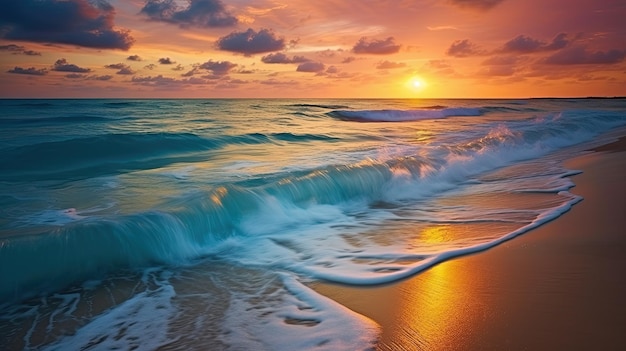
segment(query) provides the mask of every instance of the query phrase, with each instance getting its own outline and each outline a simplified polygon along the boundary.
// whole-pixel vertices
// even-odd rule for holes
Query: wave
[[[306,107],[311,108],[330,109],[345,109],[350,107],[342,105],[324,104],[312,104],[305,103],[301,104],[293,104],[288,106],[295,107]]]
[[[623,112],[592,112],[565,112],[567,119],[556,115],[546,119],[525,120],[514,130],[499,124],[483,135],[451,146],[432,146],[417,155],[398,156],[385,160],[371,160],[353,164],[328,166],[304,171],[279,173],[254,184],[224,184],[167,202],[150,211],[126,215],[96,216],[76,210],[61,212],[73,218],[36,235],[23,235],[0,239],[0,299],[16,299],[43,291],[49,291],[116,270],[164,264],[185,264],[205,255],[218,255],[223,252],[232,259],[246,259],[254,265],[271,265],[321,278],[356,284],[373,284],[400,279],[448,258],[485,249],[557,217],[581,199],[566,192],[572,184],[550,183],[549,190],[530,185],[527,190],[560,193],[561,204],[539,211],[534,219],[500,238],[417,258],[421,261],[411,266],[388,265],[377,271],[381,266],[341,270],[372,252],[354,253],[354,247],[330,245],[317,237],[307,238],[303,231],[323,233],[316,226],[337,227],[362,225],[364,213],[375,212],[374,203],[416,203],[468,183],[475,176],[523,160],[536,158],[563,147],[589,140],[602,131],[626,123]],[[62,159],[57,155],[69,145],[74,157],[110,159],[111,153],[90,154],[93,144],[112,147],[114,158],[122,157],[126,147],[134,147],[132,158],[125,166],[130,167],[139,159],[174,151],[181,154],[220,147],[226,143],[267,143],[283,138],[315,141],[320,135],[267,134],[256,133],[211,140],[192,134],[136,134],[86,138],[13,149],[10,157],[28,157],[29,161],[50,162],[49,168]],[[334,257],[333,268],[321,264],[328,257]],[[275,246],[260,246],[262,238]],[[44,157],[33,153],[50,149]],[[7,160],[3,152],[0,163],[5,165]],[[353,216],[354,222],[341,220]],[[396,255],[398,260],[409,258]]]
[[[430,108],[411,110],[337,110],[329,112],[328,115],[335,118],[348,121],[367,122],[399,122],[414,121],[445,118],[455,116],[482,116],[481,109],[475,108],[461,108]]]
[[[90,116],[82,115],[80,116],[63,116],[53,117],[31,118],[8,118],[0,119],[0,124],[13,125],[39,125],[63,123],[66,124],[91,123],[97,123],[116,122],[126,120],[130,118]]]
[[[109,134],[78,138],[60,141],[46,142],[4,149],[0,155],[1,172],[0,179],[8,180],[15,179],[48,179],[87,178],[95,176],[142,169],[154,169],[178,162],[189,162],[207,159],[210,155],[206,153],[229,145],[254,145],[285,142],[299,142],[334,141],[339,139],[321,134],[270,133],[266,134],[256,133],[226,136],[204,137],[189,133],[129,133],[127,134]]]
[[[0,239],[0,298],[17,299],[34,292],[54,290],[85,279],[120,269],[152,266],[156,264],[185,264],[201,256],[219,253],[228,242],[239,242],[300,228],[333,223],[345,216],[343,207],[352,204],[368,212],[368,205],[379,202],[392,203],[425,199],[457,187],[475,175],[507,165],[513,160],[527,158],[529,152],[537,153],[523,136],[504,129],[496,129],[484,137],[455,148],[434,148],[427,157],[403,156],[384,161],[366,161],[355,164],[330,166],[306,171],[282,173],[257,185],[225,184],[170,201],[150,211],[128,215],[97,216],[75,210],[58,212],[72,217],[72,221],[57,221],[58,225],[38,235],[27,235]],[[217,143],[194,135],[157,135],[142,135],[110,136],[137,144],[137,139],[147,138],[140,148],[150,156],[151,148],[161,148],[159,152],[175,148],[181,151],[215,147]],[[328,278],[333,277],[332,271],[300,267],[294,269]],[[267,138],[264,134],[242,135],[240,141],[251,141]],[[246,248],[259,263],[264,252],[255,252],[255,245]],[[73,147],[84,146],[95,139],[72,141]],[[288,240],[271,238],[280,246],[289,247]],[[87,158],[95,156],[87,153],[74,155]],[[53,150],[51,157],[59,150]]]

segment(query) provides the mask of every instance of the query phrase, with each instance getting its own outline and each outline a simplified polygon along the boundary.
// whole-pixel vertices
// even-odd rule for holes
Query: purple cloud
[[[294,56],[290,58],[285,54],[280,52],[278,53],[272,53],[262,57],[261,61],[268,64],[283,64],[302,63],[310,61],[310,60],[303,56]]]
[[[214,75],[221,76],[228,74],[230,70],[237,66],[237,64],[227,61],[214,61],[210,60],[198,66],[198,68],[207,70],[212,72]]]
[[[219,49],[243,54],[246,56],[250,56],[256,54],[277,51],[285,48],[285,42],[284,38],[277,38],[274,32],[268,29],[262,29],[258,32],[254,31],[251,27],[246,32],[233,32],[219,39],[216,44]]]
[[[100,49],[119,49],[126,50],[130,48],[134,41],[128,30],[114,30],[114,21],[115,11],[114,7],[104,0],[93,1],[85,0],[15,0],[11,1],[3,0],[0,15],[0,27],[4,29],[0,33],[3,39],[37,42],[67,44]]]
[[[560,33],[553,39],[551,43],[546,43],[541,41],[524,35],[520,35],[504,44],[502,51],[512,53],[532,53],[536,52],[558,50],[563,48],[570,44],[570,40],[567,39],[567,33]]]
[[[383,40],[373,40],[369,41],[366,37],[362,37],[353,47],[352,51],[355,53],[364,54],[377,54],[381,55],[397,53],[400,49],[401,45],[396,45],[394,37],[389,37]]]
[[[30,75],[42,76],[47,74],[48,72],[45,68],[39,69],[37,69],[33,67],[28,68],[24,68],[18,67],[17,66],[12,69],[6,72],[8,73]]]
[[[615,64],[624,61],[626,54],[626,50],[619,50],[615,49],[607,51],[590,51],[586,48],[582,46],[577,46],[559,51],[552,55],[546,58],[544,62],[548,64],[559,65],[569,65],[592,64]]]
[[[57,60],[53,66],[52,70],[54,71],[65,72],[80,73],[84,73],[91,72],[91,69],[87,68],[83,68],[78,66],[77,65],[68,63],[66,59],[64,58],[60,58],[62,59]]]
[[[325,69],[325,65],[323,63],[319,62],[313,62],[309,61],[311,62],[305,62],[301,64],[298,66],[296,71],[301,72],[315,72],[313,73],[321,72]]]
[[[447,55],[457,57],[464,57],[475,56],[484,54],[484,51],[479,48],[478,46],[467,39],[462,40],[457,40],[453,42],[446,52]]]
[[[41,56],[41,54],[42,53],[31,50],[26,50],[25,47],[13,44],[7,44],[9,45],[4,45],[0,46],[0,51],[8,51],[13,53],[14,54],[20,54],[32,56]]]
[[[465,8],[469,8],[479,10],[488,10],[494,7],[505,0],[450,0],[448,1],[457,6]]]
[[[176,63],[173,61],[168,57],[165,58],[159,58],[158,62],[163,65],[170,65]]]
[[[394,69],[399,68],[406,67],[406,64],[404,63],[393,62],[385,60],[378,63],[376,67],[378,69]]]
[[[350,63],[356,60],[356,58],[352,56],[348,57],[347,57],[343,59],[341,63]]]
[[[127,57],[127,60],[131,61],[135,61],[137,62],[142,61],[142,58],[138,55],[132,55]]]
[[[238,20],[226,10],[221,0],[188,0],[188,6],[185,8],[180,8],[174,0],[147,0],[140,12],[145,15],[151,20],[177,24],[183,27],[193,26],[198,27],[224,27],[236,25]]]
[[[110,75],[103,75],[97,76],[99,75],[93,75],[95,76],[91,76],[87,78],[91,80],[106,81],[110,80],[114,77]]]
[[[185,79],[177,79],[169,77],[165,77],[161,75],[156,76],[138,77],[133,77],[131,80],[132,83],[142,85],[155,87],[156,86],[169,86],[192,85],[206,84],[209,82],[207,80],[193,77]]]
[[[113,69],[122,69],[128,67],[128,66],[122,63],[119,63],[115,64],[111,64],[103,66],[106,68]]]

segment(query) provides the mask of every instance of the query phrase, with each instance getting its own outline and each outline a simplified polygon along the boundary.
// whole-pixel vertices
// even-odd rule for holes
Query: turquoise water
[[[387,283],[411,276],[445,259],[489,248],[559,216],[583,199],[569,192],[575,170],[566,170],[560,163],[591,146],[611,141],[612,134],[626,125],[625,99],[540,99],[520,100],[0,100],[0,302],[0,346],[34,349],[132,349],[134,344],[142,349],[308,349],[316,347],[335,349],[367,348],[376,341],[376,324],[311,291],[305,284],[318,279],[360,285]]]

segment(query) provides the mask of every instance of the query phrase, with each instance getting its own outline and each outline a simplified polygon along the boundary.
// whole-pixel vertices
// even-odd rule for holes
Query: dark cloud
[[[120,69],[116,74],[121,75],[132,75],[136,73],[136,72],[132,70],[132,68],[127,66]]]
[[[448,1],[457,6],[465,8],[469,8],[479,10],[488,10],[494,7],[499,4],[506,0],[450,0]]]
[[[335,74],[339,73],[339,69],[335,66],[329,66],[326,71],[326,73],[331,74]]]
[[[607,51],[590,51],[586,48],[582,46],[573,47],[561,50],[546,58],[544,62],[548,64],[559,65],[569,65],[592,64],[615,64],[624,61],[626,54],[626,50],[617,50],[615,49]]]
[[[9,45],[4,45],[0,46],[0,51],[21,52],[25,50],[26,49],[22,46],[20,46],[13,44],[7,44]]]
[[[499,77],[505,77],[514,75],[516,71],[515,67],[506,65],[498,65],[494,66],[490,66],[480,71],[479,70],[479,74],[484,76]]]
[[[277,51],[281,50],[285,48],[285,38],[277,38],[274,32],[268,29],[262,29],[258,32],[257,32],[250,28],[244,32],[233,32],[219,39],[216,44],[219,49],[243,54],[249,56],[256,54]]]
[[[321,72],[325,69],[325,65],[323,63],[319,62],[305,62],[298,65],[298,66],[296,71],[301,72]]]
[[[112,79],[114,77],[111,75],[99,75],[101,76],[94,75],[89,77],[90,80],[107,81]]]
[[[567,37],[567,33],[559,33],[549,44],[541,41],[524,35],[520,35],[504,44],[504,46],[501,51],[511,53],[532,53],[536,52],[558,50],[566,47],[571,41]]]
[[[170,86],[191,85],[206,84],[209,82],[207,80],[193,77],[185,79],[178,79],[169,77],[165,77],[161,75],[156,76],[138,77],[133,77],[131,80],[132,83],[141,85],[150,86]]]
[[[394,37],[389,37],[383,40],[373,40],[369,41],[366,37],[362,37],[353,47],[352,51],[355,53],[364,54],[379,54],[381,55],[397,53],[400,49],[401,45],[396,44]]]
[[[103,49],[129,49],[134,41],[128,30],[114,30],[114,20],[115,10],[109,3],[104,0],[2,0],[0,15],[0,36],[5,39],[37,42],[66,44]]]
[[[182,27],[192,26],[199,27],[223,27],[232,26],[238,23],[237,18],[228,12],[221,0],[187,0],[188,4],[186,8],[180,8],[175,0],[148,0],[140,12],[152,20],[165,22],[179,25]]]
[[[42,76],[47,74],[48,73],[47,69],[43,68],[41,69],[37,69],[33,67],[28,68],[24,68],[18,67],[17,66],[12,69],[6,72],[8,73],[30,75]]]
[[[14,44],[7,44],[9,45],[4,45],[0,46],[0,51],[8,51],[13,53],[14,54],[20,54],[32,56],[41,56],[41,54],[42,53],[31,50],[26,50],[25,47],[16,45]]]
[[[118,63],[116,64],[112,64],[106,65],[103,67],[110,69],[122,69],[128,67],[128,66],[122,63]]]
[[[467,39],[462,40],[457,40],[453,42],[446,52],[447,55],[457,57],[465,57],[482,55],[486,53],[476,45]]]
[[[91,72],[91,69],[87,68],[83,68],[78,66],[77,65],[68,63],[66,59],[62,57],[62,59],[57,60],[53,66],[52,70],[55,71],[65,72],[80,73],[84,73]]]
[[[69,73],[71,74],[67,74],[65,77],[69,79],[82,79],[87,78],[87,75],[76,73]]]
[[[406,67],[406,64],[404,63],[393,62],[385,60],[378,63],[376,66],[377,69],[394,69],[399,68]]]
[[[356,58],[351,56],[349,57],[347,57],[343,59],[341,63],[350,63],[356,60]]]
[[[138,61],[136,62],[142,61],[142,58],[140,56],[136,55],[132,55],[127,57],[127,60],[132,61]]]
[[[206,70],[211,71],[214,75],[221,76],[228,74],[230,70],[237,66],[237,64],[226,61],[214,61],[210,60],[198,66],[198,68]]]
[[[146,69],[151,70],[152,70],[156,68],[157,66],[155,64],[151,63],[152,64],[149,64],[143,67]]]
[[[173,61],[168,57],[165,58],[159,58],[158,62],[163,65],[170,65],[176,63]]]
[[[270,64],[283,64],[302,63],[311,61],[303,56],[294,56],[290,59],[286,54],[278,52],[280,53],[272,53],[262,57],[261,60],[262,62]]]
[[[513,65],[519,62],[520,60],[518,56],[494,56],[489,58],[482,62],[482,65],[494,65],[498,66],[505,65]]]
[[[72,79],[74,79],[93,80],[98,81],[107,81],[112,79],[114,77],[111,75],[90,75],[75,73],[72,73],[65,75],[65,78]]]

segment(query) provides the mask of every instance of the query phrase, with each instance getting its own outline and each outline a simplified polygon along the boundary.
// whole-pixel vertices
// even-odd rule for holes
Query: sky
[[[41,98],[438,98],[497,98],[626,96],[626,0],[314,0],[0,0],[0,97]]]

